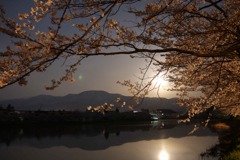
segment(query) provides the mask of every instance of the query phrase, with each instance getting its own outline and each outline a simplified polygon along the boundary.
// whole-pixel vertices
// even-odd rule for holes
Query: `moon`
[[[168,83],[164,78],[164,76],[160,75],[158,75],[153,81],[154,85],[156,85],[156,87],[167,87]]]

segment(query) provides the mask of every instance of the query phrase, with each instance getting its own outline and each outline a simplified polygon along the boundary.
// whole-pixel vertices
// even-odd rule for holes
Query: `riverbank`
[[[152,119],[150,114],[146,112],[115,112],[93,112],[89,111],[85,112],[75,111],[21,111],[23,112],[15,111],[11,112],[7,111],[0,111],[0,124],[29,124],[34,123],[32,124],[39,123],[89,123],[100,122],[104,122],[109,121],[107,122],[128,121],[149,121]]]

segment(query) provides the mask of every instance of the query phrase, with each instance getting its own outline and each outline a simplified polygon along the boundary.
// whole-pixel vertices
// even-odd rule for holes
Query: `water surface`
[[[107,160],[161,160],[198,160],[202,158],[200,155],[218,142],[218,136],[209,129],[200,125],[196,126],[200,128],[190,135],[189,134],[194,128],[194,124],[179,124],[175,121],[160,121],[162,122],[146,123],[118,124],[77,125],[64,125],[44,126],[40,125],[36,126],[14,127],[5,127],[0,130],[0,159],[3,160]],[[209,159],[205,157],[204,160]]]

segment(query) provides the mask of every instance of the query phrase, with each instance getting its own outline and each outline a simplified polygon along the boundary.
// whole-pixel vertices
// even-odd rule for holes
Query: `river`
[[[67,124],[63,125],[58,124],[52,125],[15,126],[1,127],[0,134],[0,160],[198,160],[202,159],[207,160],[212,160],[216,158],[205,156],[206,157],[201,156],[208,149],[218,143],[218,135],[212,131],[207,127],[205,127],[199,123],[182,123],[178,124],[176,120],[167,120],[163,121],[132,123],[104,124],[72,125]],[[194,129],[196,131],[191,133]]]

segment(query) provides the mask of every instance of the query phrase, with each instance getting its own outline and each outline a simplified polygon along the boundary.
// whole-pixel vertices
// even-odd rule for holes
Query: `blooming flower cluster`
[[[104,0],[100,1],[94,0],[34,0],[35,6],[31,8],[29,13],[19,13],[18,20],[6,18],[4,9],[0,7],[0,17],[1,21],[0,32],[13,38],[13,45],[7,46],[5,51],[1,53],[0,66],[0,87],[3,88],[17,82],[22,85],[27,84],[27,78],[33,71],[42,72],[59,59],[74,60],[60,79],[52,81],[52,85],[46,89],[53,89],[60,85],[62,81],[74,82],[73,75],[82,60],[92,56],[125,54],[135,58],[145,58],[147,65],[142,71],[143,76],[137,84],[130,81],[125,81],[120,84],[130,87],[129,91],[137,98],[146,96],[151,88],[154,79],[160,74],[164,73],[169,81],[175,84],[171,90],[179,92],[179,103],[189,108],[189,118],[210,108],[218,109],[229,114],[236,116],[240,114],[240,8],[240,1],[228,0],[213,1],[197,0],[161,0],[140,2],[136,0]],[[40,23],[48,24],[48,28],[44,30],[37,29]],[[151,68],[157,74],[153,77],[146,76]],[[71,34],[66,33],[66,26],[72,30]],[[124,21],[121,15],[130,15]],[[195,92],[199,92],[196,97]]]

